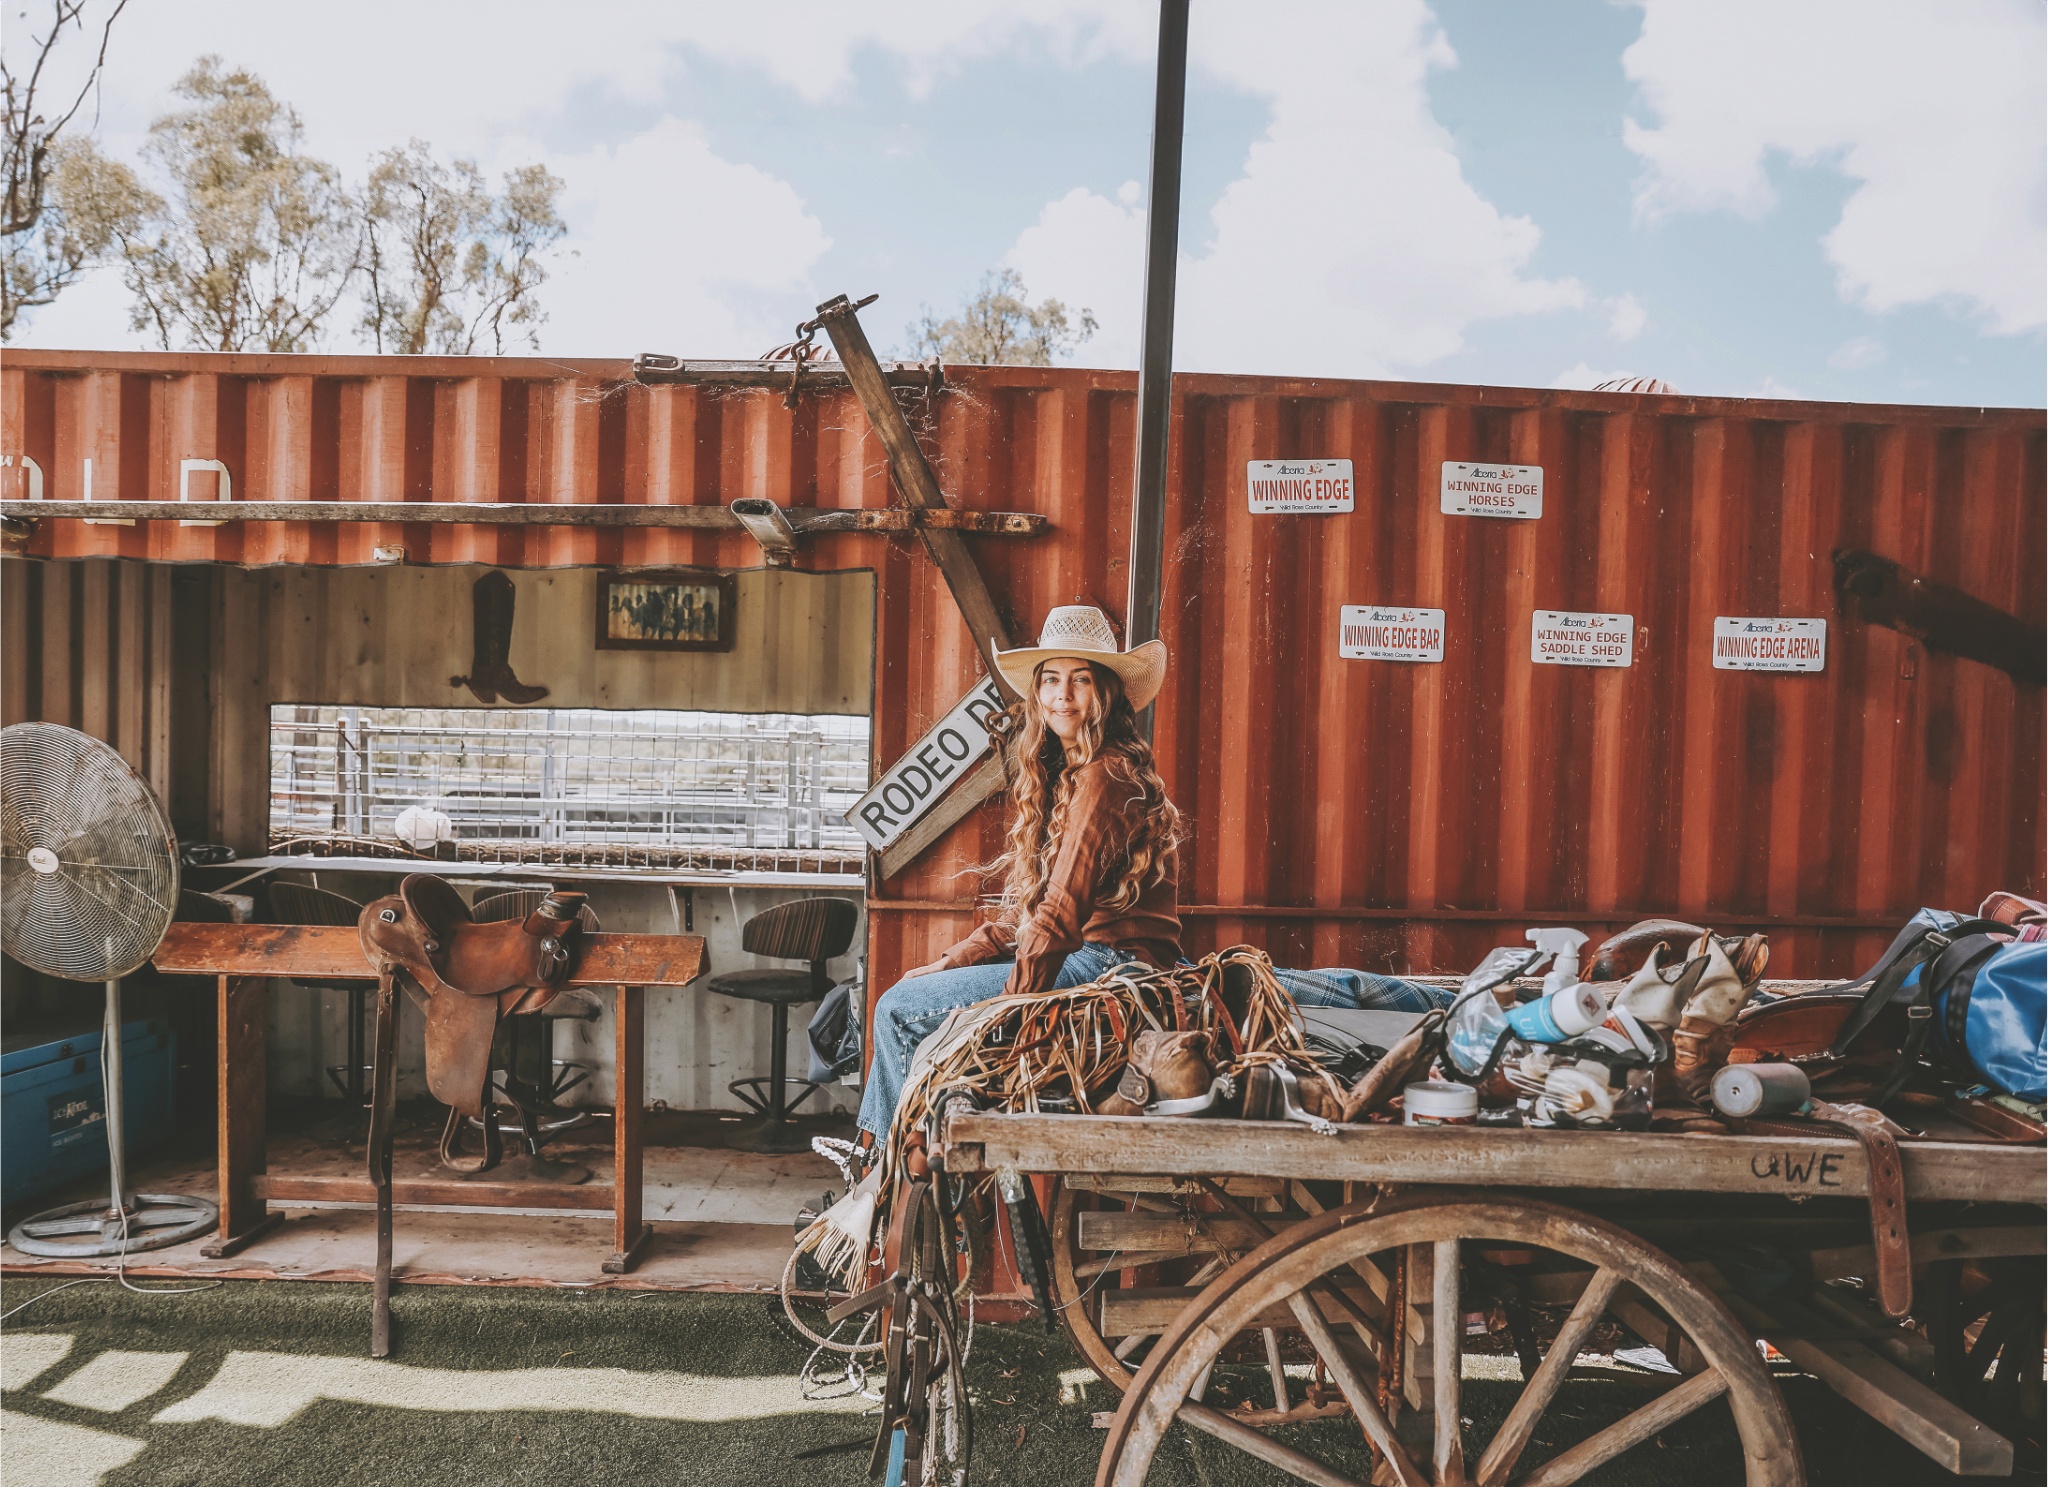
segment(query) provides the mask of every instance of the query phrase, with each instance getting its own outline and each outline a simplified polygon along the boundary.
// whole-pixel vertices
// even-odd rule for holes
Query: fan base
[[[125,1215],[108,1200],[90,1200],[45,1211],[23,1220],[8,1232],[8,1244],[21,1253],[44,1258],[85,1259],[137,1253],[164,1248],[213,1230],[219,1223],[219,1208],[211,1200],[183,1195],[132,1194],[127,1202]]]

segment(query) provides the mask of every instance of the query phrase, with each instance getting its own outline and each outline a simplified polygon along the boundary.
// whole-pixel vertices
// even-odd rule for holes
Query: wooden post
[[[909,507],[928,510],[947,510],[947,504],[930,467],[890,388],[850,301],[843,295],[818,306],[818,319],[828,333],[871,425],[887,452],[896,484]],[[1013,642],[969,547],[958,531],[920,527],[920,536],[948,586],[988,671],[1007,695],[1011,691],[993,664],[992,645],[1008,648]]]
[[[638,986],[621,985],[616,988],[615,1011],[614,1191],[614,1251],[600,1267],[606,1274],[625,1274],[636,1266],[652,1233],[643,1218],[644,990]]]
[[[935,476],[893,395],[851,303],[843,294],[819,306],[819,319],[829,335],[869,421],[888,454],[895,483],[909,506],[921,510],[948,510]],[[1014,644],[972,553],[960,532],[921,527],[918,534],[945,580],[987,671],[1006,698],[1015,692],[994,665],[993,650]],[[956,822],[1004,786],[1004,776],[998,759],[977,769],[955,787],[950,797],[914,836],[896,844],[881,859],[882,876],[894,876]]]
[[[218,1018],[217,1067],[217,1123],[219,1228],[215,1239],[201,1247],[206,1258],[231,1257],[280,1225],[284,1215],[271,1213],[256,1190],[256,1179],[266,1167],[265,1128],[267,1096],[267,981],[260,977],[220,975],[217,980]]]

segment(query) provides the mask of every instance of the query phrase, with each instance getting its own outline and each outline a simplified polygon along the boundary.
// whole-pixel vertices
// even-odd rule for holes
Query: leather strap
[[[392,1280],[392,1139],[395,1109],[396,1058],[396,966],[389,961],[381,963],[372,1048],[372,1111],[367,1146],[368,1179],[376,1186],[377,1216],[370,1356],[381,1359],[391,1352],[390,1296]]]
[[[1879,1112],[1866,1106],[1814,1101],[1810,1117],[1728,1122],[1743,1134],[1809,1136],[1822,1129],[1848,1136],[1861,1146],[1866,1163],[1868,1201],[1875,1258],[1875,1279],[1879,1302],[1888,1317],[1904,1318],[1912,1308],[1912,1262],[1902,1164],[1893,1124]]]
[[[1856,980],[1829,989],[1836,992],[1853,991],[1868,984],[1869,990],[1863,1002],[1848,1018],[1830,1050],[1832,1057],[1844,1057],[1856,1039],[1895,997],[1915,968],[1938,956],[1960,938],[1979,934],[2010,931],[1990,920],[1966,919],[1947,929],[1909,923],[1874,967]]]
[[[1967,1016],[1976,974],[1984,962],[2002,945],[2010,943],[2009,939],[1986,934],[1967,936],[1956,940],[1925,974],[1933,994],[1946,993],[1943,1014],[1943,1030],[1948,1047],[1960,1055],[1966,1050]]]

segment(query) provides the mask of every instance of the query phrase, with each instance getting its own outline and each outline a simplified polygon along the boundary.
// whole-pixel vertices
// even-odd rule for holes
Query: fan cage
[[[125,977],[148,963],[174,916],[179,890],[177,847],[171,824],[155,794],[120,754],[102,741],[61,725],[28,721],[0,729],[0,950],[28,967],[55,977],[94,983]],[[56,871],[38,871],[29,861],[36,847],[55,854]]]

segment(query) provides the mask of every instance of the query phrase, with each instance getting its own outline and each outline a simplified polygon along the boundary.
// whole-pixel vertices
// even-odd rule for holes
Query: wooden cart
[[[1752,1487],[1794,1487],[1806,1480],[1798,1443],[1759,1338],[1951,1471],[1979,1476],[2012,1470],[2014,1423],[2038,1431],[2043,1341],[2041,1266],[2048,1174],[2041,1147],[1902,1142],[1917,1291],[1913,1329],[1890,1323],[1850,1283],[1873,1269],[1863,1153],[1845,1138],[1350,1126],[1329,1137],[1291,1123],[961,1113],[947,1121],[937,1158],[952,1175],[1010,1170],[1058,1179],[1049,1211],[1056,1306],[1079,1348],[1124,1398],[1109,1427],[1097,1483],[1139,1484],[1176,1419],[1309,1483],[1568,1484],[1725,1396]],[[1658,1349],[1676,1372],[1662,1394],[1522,1473],[1517,1464],[1539,1431],[1572,1431],[1550,1415],[1573,1359],[1618,1325]],[[1470,1459],[1460,1422],[1464,1353],[1500,1346],[1499,1377],[1526,1379],[1505,1417]],[[1765,1286],[1734,1270],[1734,1254],[1764,1244],[1817,1284]],[[1234,1409],[1209,1396],[1219,1364],[1245,1389]],[[1363,1432],[1301,1432],[1302,1421],[1347,1414]],[[1504,1342],[1471,1331],[1489,1316]]]

